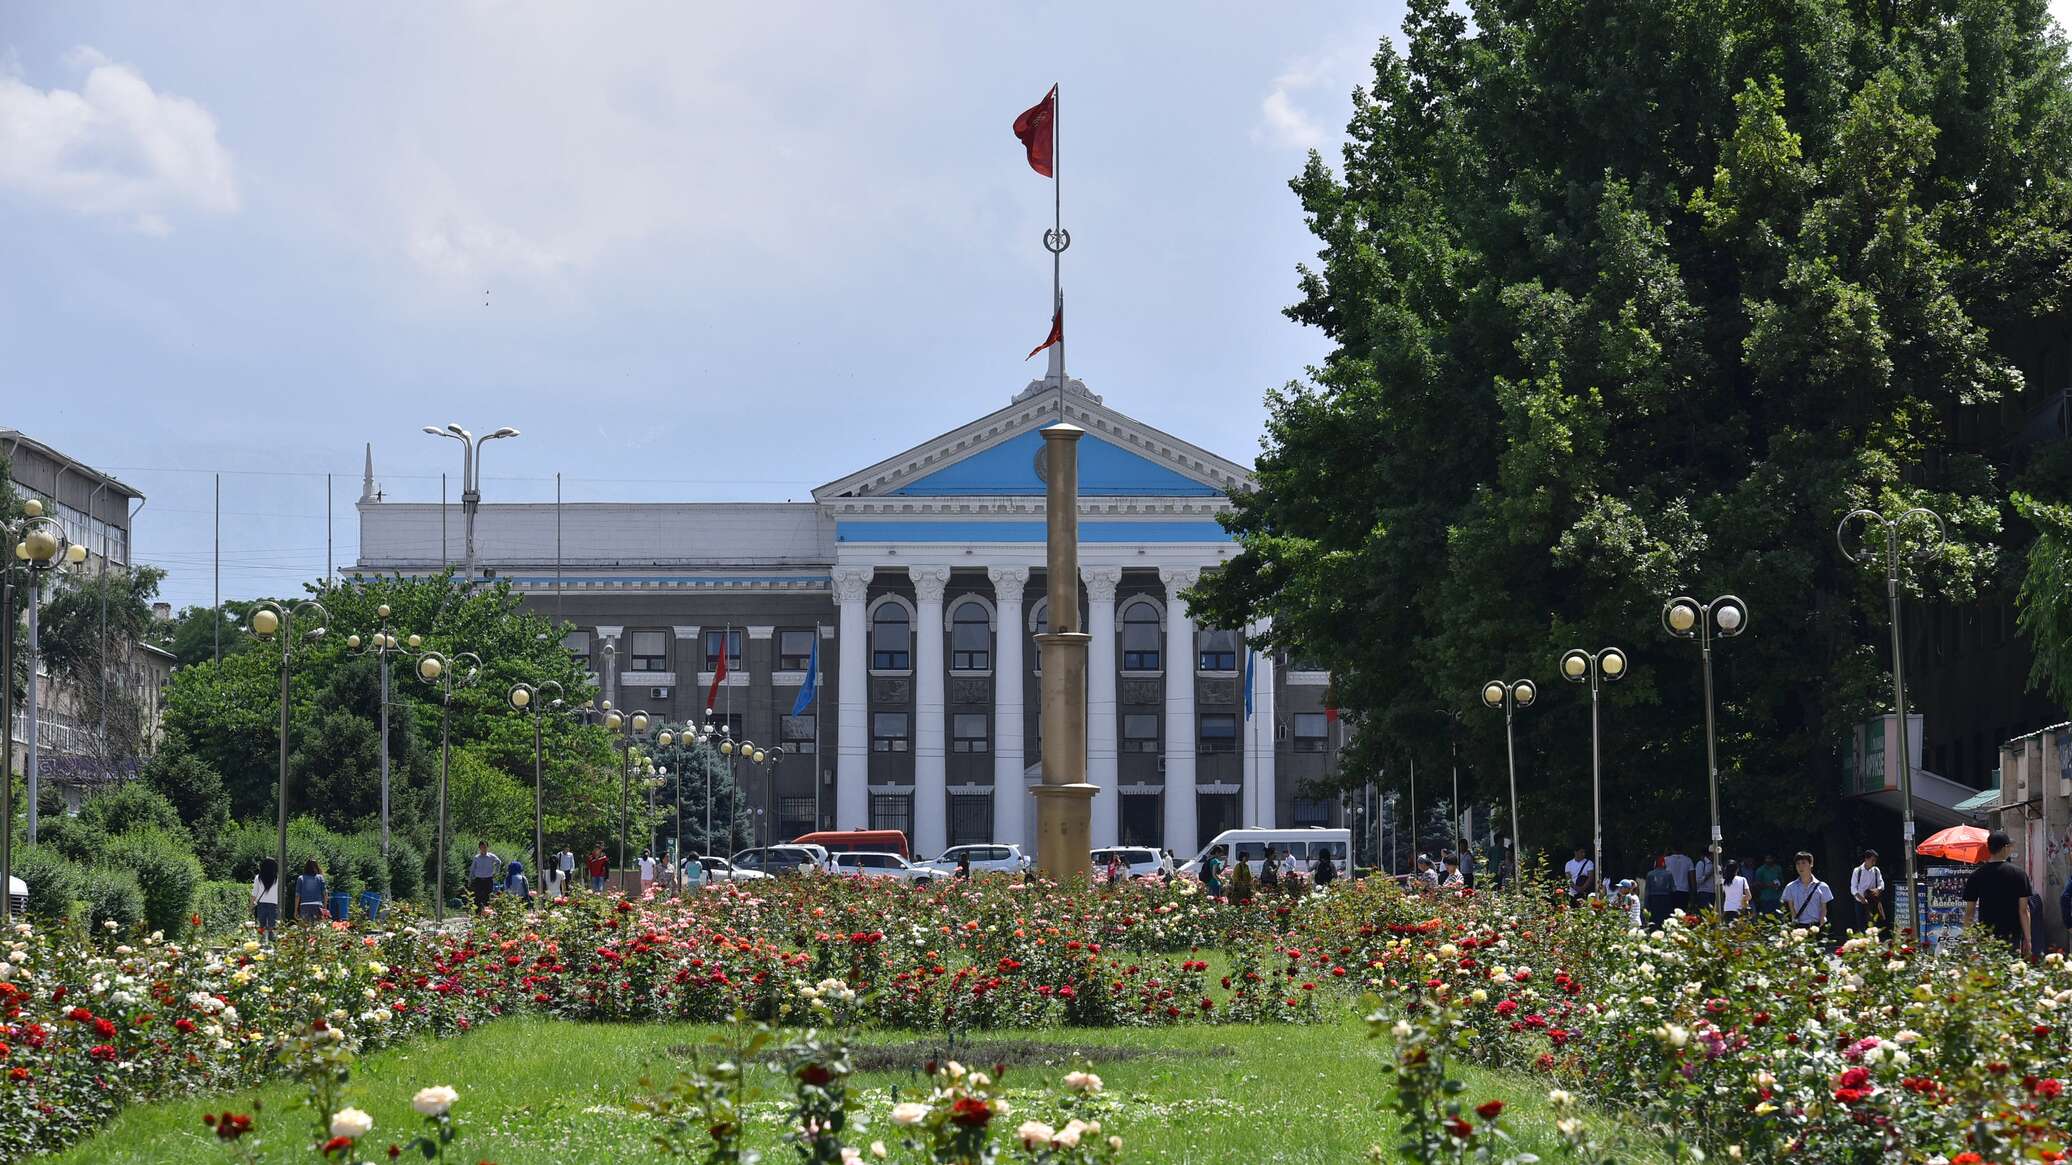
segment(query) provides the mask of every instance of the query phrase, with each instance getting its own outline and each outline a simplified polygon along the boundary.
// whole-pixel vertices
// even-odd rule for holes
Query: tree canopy
[[[1662,632],[1659,612],[1670,595],[1737,593],[1751,608],[1750,635],[1717,648],[1722,769],[1730,838],[1802,833],[1834,818],[1843,730],[1882,707],[1883,586],[1835,546],[1836,519],[1853,508],[1932,507],[1948,520],[1948,546],[1904,580],[1908,593],[1964,601],[1997,584],[2008,502],[2002,450],[1982,436],[1981,415],[2024,390],[2023,338],[2063,312],[2072,275],[2072,102],[2064,43],[2041,0],[1951,0],[1907,5],[1838,0],[1469,0],[1411,0],[1402,49],[1382,44],[1336,170],[1315,153],[1293,185],[1321,250],[1288,314],[1335,344],[1308,379],[1274,393],[1256,491],[1239,496],[1228,523],[1243,552],[1195,595],[1223,626],[1272,617],[1271,641],[1332,670],[1336,701],[1357,727],[1344,776],[1362,781],[1415,749],[1430,773],[1445,757],[1444,709],[1465,709],[1463,748],[1489,797],[1503,782],[1501,714],[1481,709],[1476,690],[1489,678],[1537,677],[1543,699],[1519,716],[1527,846],[1588,839],[1588,700],[1554,676],[1563,650],[1620,645],[1635,667],[1605,692],[1607,840],[1630,846],[1702,843],[1705,789],[1697,649]]]

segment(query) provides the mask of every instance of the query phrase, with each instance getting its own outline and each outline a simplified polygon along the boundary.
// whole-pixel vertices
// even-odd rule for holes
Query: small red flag
[[[1062,342],[1063,337],[1062,328],[1062,303],[1055,308],[1052,328],[1044,341],[1035,348],[1025,357],[1025,361],[1040,352]]]
[[[1339,720],[1340,716],[1340,712],[1338,708],[1333,706],[1328,706],[1323,710],[1328,722],[1335,722]]]
[[[709,689],[706,710],[709,716],[714,707],[717,691],[727,675],[727,667],[728,649],[731,644],[731,631],[722,634],[722,641],[714,678]]]
[[[1047,177],[1054,177],[1055,133],[1055,120],[1058,89],[1055,83],[1043,100],[1018,116],[1013,123],[1014,134],[1026,148],[1028,164],[1038,173]]]

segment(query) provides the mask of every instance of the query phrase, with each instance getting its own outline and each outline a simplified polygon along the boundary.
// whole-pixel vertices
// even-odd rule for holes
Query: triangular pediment
[[[1003,409],[812,492],[817,500],[864,497],[938,498],[943,497],[1042,496],[1045,487],[1036,467],[1043,428],[1059,420],[1059,394],[1053,391],[1026,395]],[[1080,444],[1080,493],[1082,497],[1212,497],[1250,488],[1252,476],[1244,467],[1127,417],[1084,392],[1067,391],[1063,417],[1087,431]]]

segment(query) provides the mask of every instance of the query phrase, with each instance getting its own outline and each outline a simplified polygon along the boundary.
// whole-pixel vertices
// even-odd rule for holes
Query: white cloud
[[[1323,132],[1307,113],[1294,104],[1285,88],[1276,88],[1263,100],[1262,109],[1264,123],[1263,130],[1270,142],[1290,148],[1305,150],[1318,148],[1323,142]]]
[[[1370,35],[1335,36],[1332,50],[1292,62],[1272,81],[1270,90],[1261,102],[1261,122],[1252,135],[1255,141],[1276,147],[1299,150],[1322,149],[1342,136],[1337,130],[1327,131],[1324,124],[1343,118],[1350,105],[1346,97],[1361,81],[1376,38]]]
[[[168,213],[181,208],[213,213],[235,212],[241,204],[230,155],[218,140],[216,121],[206,108],[188,99],[155,91],[134,68],[113,62],[89,46],[67,53],[65,64],[85,73],[79,89],[38,89],[11,72],[0,74],[0,187],[82,214],[124,217],[141,233],[160,236],[171,230]]]

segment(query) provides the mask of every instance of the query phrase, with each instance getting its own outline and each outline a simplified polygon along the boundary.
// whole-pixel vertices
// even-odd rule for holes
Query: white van
[[[1265,850],[1271,845],[1277,856],[1292,853],[1300,870],[1307,875],[1316,854],[1329,851],[1340,878],[1350,874],[1351,830],[1342,828],[1305,827],[1282,829],[1250,828],[1227,830],[1217,835],[1180,868],[1182,873],[1198,875],[1210,852],[1217,846],[1225,847],[1227,862],[1246,861],[1255,876],[1260,873]]]

